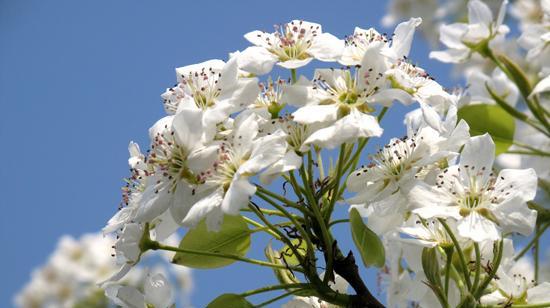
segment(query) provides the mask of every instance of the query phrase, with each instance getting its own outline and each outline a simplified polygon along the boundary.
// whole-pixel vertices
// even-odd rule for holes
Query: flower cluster
[[[51,255],[47,263],[34,271],[30,282],[14,297],[14,305],[21,308],[38,307],[110,307],[108,299],[112,299],[116,304],[120,301],[115,290],[123,285],[112,285],[108,286],[106,296],[101,288],[97,286],[98,281],[104,280],[117,271],[117,266],[111,255],[114,238],[96,234],[86,234],[77,239],[67,235],[60,238],[56,249]],[[154,282],[163,279],[165,292],[173,292],[174,287],[165,277],[169,277],[167,270],[171,272],[178,282],[177,286],[182,298],[187,296],[192,286],[190,269],[183,267],[169,269],[159,263],[151,270],[141,267],[137,267],[121,281],[125,288],[130,291],[124,300],[132,300],[132,293],[144,286],[145,292],[150,294],[147,303],[155,303],[155,307],[167,307],[173,303],[174,297],[168,293],[156,295],[152,292],[146,290],[159,289],[160,284]],[[158,304],[161,300],[167,302],[163,305]],[[138,307],[140,304],[135,304],[130,307]]]
[[[366,266],[385,264],[381,274],[387,289],[389,307],[403,307],[413,302],[424,307],[485,304],[538,304],[550,301],[545,294],[548,284],[537,284],[524,272],[514,276],[515,263],[509,237],[514,234],[529,236],[537,227],[537,211],[526,204],[536,198],[538,177],[533,168],[503,169],[494,164],[497,151],[502,151],[502,132],[493,132],[484,119],[471,120],[463,107],[504,104],[513,110],[521,94],[536,103],[550,87],[545,78],[528,94],[523,83],[511,77],[513,66],[496,53],[509,29],[503,23],[507,2],[502,3],[496,15],[480,0],[468,2],[468,22],[440,26],[441,41],[448,49],[431,53],[432,58],[451,63],[467,62],[474,57],[502,61],[493,72],[466,70],[471,86],[467,91],[448,92],[423,69],[408,59],[414,33],[423,20],[415,17],[397,25],[392,35],[381,34],[377,30],[357,28],[343,40],[323,31],[320,24],[296,20],[275,27],[275,32],[253,31],[244,36],[253,46],[230,54],[227,61],[216,59],[175,69],[177,84],[161,94],[166,114],[149,129],[150,144],[144,153],[134,141],[129,144],[131,173],[123,190],[122,204],[103,231],[116,233],[115,256],[122,268],[102,285],[119,306],[138,306],[144,302],[159,308],[167,305],[166,279],[159,275],[149,276],[143,292],[115,283],[131,271],[146,251],[161,249],[182,253],[173,263],[183,262],[185,254],[237,260],[273,268],[282,285],[269,290],[285,289],[299,295],[286,307],[380,306],[361,280],[351,251],[346,258],[330,231],[335,203],[342,201],[350,205],[352,235]],[[211,232],[233,232],[242,230],[233,219],[230,231],[222,230],[225,222],[246,212],[242,222],[259,228],[248,233],[265,231],[285,247],[276,254],[269,244],[266,255],[270,262],[244,258],[247,242],[227,250],[224,242],[208,247]],[[380,121],[394,102],[418,107],[405,116],[406,137],[390,139],[389,143],[365,158],[361,154],[368,141],[384,134]],[[205,234],[199,250],[184,238],[178,248],[160,244],[182,228]],[[315,61],[332,62],[338,67],[315,69],[312,76],[297,75],[297,70]],[[293,195],[266,188],[279,178],[292,187]],[[547,28],[526,24],[523,41],[534,42],[533,34]],[[540,42],[529,45],[529,57],[539,57],[545,46]],[[245,298],[231,293],[215,300],[244,302]],[[340,155],[328,165],[322,161],[337,147]],[[290,77],[269,75],[278,71],[289,72]],[[542,121],[534,126],[540,132],[546,132]],[[308,283],[300,283],[294,272],[299,272]],[[259,199],[275,209],[267,209],[257,204]],[[346,295],[349,284],[358,295]],[[270,220],[266,215],[277,215],[284,220]],[[254,213],[264,224],[247,217]],[[354,218],[357,211],[367,224]],[[325,275],[317,273],[318,268],[326,269]],[[362,159],[366,165],[357,168]]]

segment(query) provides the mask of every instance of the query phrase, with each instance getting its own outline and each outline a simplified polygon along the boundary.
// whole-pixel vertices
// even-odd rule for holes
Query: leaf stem
[[[455,247],[458,254],[466,285],[467,285],[469,291],[470,290],[472,289],[472,284],[470,280],[470,277],[469,270],[466,263],[464,254],[461,248],[459,243],[451,229],[448,225],[444,219],[439,218],[440,223],[442,224],[446,231],[449,235]]]
[[[156,242],[152,242],[151,246],[153,250],[164,250],[199,255],[212,257],[216,257],[235,260],[257,265],[274,268],[283,269],[289,268],[285,265],[272,263],[255,259],[252,259],[232,254],[219,253],[203,251],[187,249],[176,247],[164,245],[160,243]],[[294,267],[290,268],[294,271],[303,272],[301,268]]]

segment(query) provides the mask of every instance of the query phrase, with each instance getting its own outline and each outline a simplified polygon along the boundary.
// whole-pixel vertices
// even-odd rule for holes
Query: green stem
[[[350,221],[349,219],[337,219],[339,220],[334,220],[330,222],[328,226],[331,227],[334,225],[342,223],[346,223]]]
[[[291,72],[292,84],[296,83],[297,79],[297,76],[296,69],[291,69]]]
[[[448,297],[449,287],[450,277],[450,273],[452,265],[452,258],[454,251],[454,247],[449,247],[445,249],[444,250],[446,257],[445,277],[444,288],[445,296]]]
[[[264,214],[269,216],[273,216],[286,217],[284,214],[278,211],[266,209],[260,208],[259,210]],[[240,210],[246,212],[253,212],[253,211],[247,208],[244,208]]]
[[[476,260],[475,261],[476,268],[474,281],[471,292],[475,293],[477,288],[479,285],[481,270],[481,257],[480,250],[479,246],[477,242],[474,242],[474,247]]]
[[[451,229],[445,221],[445,220],[440,218],[438,219],[443,226],[450,237],[458,253],[461,266],[462,269],[465,282],[469,290],[473,289],[472,288],[472,283],[471,285],[469,270],[466,262],[465,257],[459,243]]]
[[[254,307],[259,308],[264,307],[270,304],[282,299],[291,295],[298,292],[303,291],[301,290],[294,290],[296,291],[287,292],[283,294],[266,301],[254,306]]]
[[[494,256],[491,271],[488,275],[483,281],[475,292],[474,296],[477,301],[481,296],[486,288],[496,275],[496,274],[501,262],[503,253],[503,245],[504,241],[500,239],[497,254],[498,255]]]
[[[291,220],[291,221],[299,232],[300,232],[302,236],[304,241],[306,242],[307,246],[308,257],[313,258],[314,258],[314,250],[313,243],[307,232],[303,229],[302,224],[295,219],[294,215],[290,214],[285,208],[274,202],[273,202],[268,198],[261,193],[259,193],[258,196],[263,199],[270,204],[286,215],[287,218]]]
[[[533,152],[518,150],[509,150],[511,151],[507,151],[506,154],[513,154],[524,155],[537,156],[550,157],[550,153],[538,152]]]
[[[515,261],[519,260],[523,255],[528,252],[528,251],[538,240],[550,225],[550,222],[549,222],[545,224],[539,229],[538,229],[533,238],[514,258]]]
[[[534,277],[535,283],[538,283],[538,279],[539,265],[539,241],[540,237],[538,238],[537,238],[534,244],[533,249],[534,269]],[[536,228],[536,232],[539,233],[540,225],[537,225]]]
[[[266,219],[262,212],[257,209],[255,205],[249,203],[249,209],[253,212],[272,230],[276,233],[278,234],[281,239],[281,241],[285,243],[292,251],[294,255],[298,260],[304,267],[304,270],[300,269],[300,272],[306,272],[307,274],[308,268],[304,265],[304,261],[303,257],[292,243],[292,241],[285,236],[280,230],[273,225],[270,221]]]
[[[325,213],[326,217],[330,217],[334,208],[335,204],[337,200],[340,196],[339,191],[340,183],[343,171],[344,159],[344,157],[346,149],[345,144],[342,144],[340,148],[340,152],[337,164],[336,176],[333,180],[335,181],[334,185],[332,189],[330,201],[328,209]]]
[[[264,261],[243,257],[236,255],[230,254],[209,252],[182,248],[164,245],[160,243],[156,242],[151,242],[151,249],[156,250],[164,250],[192,254],[205,256],[222,258],[235,260],[266,267],[281,269],[288,269],[287,265],[280,264],[276,264]],[[292,267],[293,271],[303,272],[301,268],[296,267]]]
[[[297,283],[293,284],[287,284],[273,285],[247,291],[240,294],[241,296],[246,297],[253,295],[272,291],[286,289],[301,288],[308,288],[310,285],[306,283]]]

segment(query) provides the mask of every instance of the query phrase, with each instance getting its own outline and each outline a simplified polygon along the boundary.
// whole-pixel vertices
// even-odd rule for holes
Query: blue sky
[[[127,145],[130,139],[147,145],[147,128],[163,115],[160,93],[175,82],[174,68],[214,58],[226,58],[228,53],[248,46],[242,34],[255,29],[271,30],[274,24],[298,18],[321,23],[324,29],[340,37],[352,33],[355,26],[363,27],[378,26],[386,5],[384,1],[235,1],[231,2],[211,1],[5,1],[0,1],[0,152],[1,231],[2,250],[0,262],[5,279],[0,281],[0,307],[11,307],[11,297],[30,277],[31,270],[43,263],[54,248],[59,237],[64,234],[78,235],[99,230],[115,211],[119,201],[122,178],[127,175]],[[249,266],[234,265],[219,271],[195,271],[196,289],[192,302],[200,308],[218,294],[225,292],[242,292],[257,285],[258,280],[273,283],[269,270],[258,270]],[[426,43],[417,37],[411,57],[447,86],[453,86],[447,77],[449,68],[427,59],[428,49]],[[402,117],[405,108],[397,108],[384,120],[385,134],[381,141],[403,134]],[[347,228],[338,228],[338,234],[348,237]],[[262,246],[255,242],[255,254],[260,255]],[[372,282],[376,278],[370,274],[366,278]]]

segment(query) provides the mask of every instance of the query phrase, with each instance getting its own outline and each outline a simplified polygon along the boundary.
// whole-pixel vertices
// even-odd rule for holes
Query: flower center
[[[222,74],[212,68],[203,68],[199,71],[190,72],[186,75],[182,75],[180,83],[182,88],[184,88],[186,93],[188,93],[192,96],[197,107],[204,110],[216,104],[216,99],[220,94],[221,90],[218,86],[218,82]]]
[[[303,24],[303,21],[293,22],[282,25],[276,25],[274,35],[276,39],[273,43],[267,36],[265,40],[268,46],[268,50],[277,56],[280,61],[297,60],[303,60],[309,58],[310,56],[307,52],[312,43],[312,41],[317,35],[320,26],[312,26],[314,25],[307,26]]]
[[[379,166],[386,177],[398,181],[405,171],[410,170],[417,159],[414,159],[412,155],[416,147],[415,137],[409,138],[406,136],[401,139],[394,139],[391,143],[386,145],[370,158],[374,163]]]
[[[190,184],[199,184],[200,182],[196,176],[187,165],[187,158],[190,151],[178,144],[174,137],[174,131],[169,131],[168,131],[166,126],[165,129],[162,133],[158,133],[153,140],[151,147],[151,151],[147,161],[157,168],[164,180],[170,182],[168,192],[171,193],[175,192],[178,182],[182,180],[187,182]],[[157,184],[161,184],[163,180],[159,180]]]

